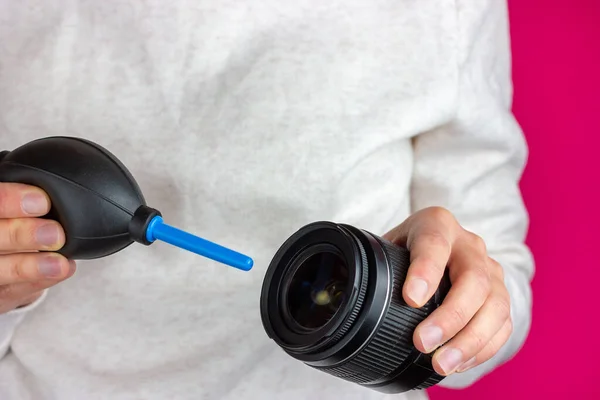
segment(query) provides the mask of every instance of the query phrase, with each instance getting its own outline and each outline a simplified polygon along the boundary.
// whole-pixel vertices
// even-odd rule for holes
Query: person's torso
[[[148,247],[133,245],[119,253],[100,260],[81,262],[74,278],[50,290],[47,300],[19,326],[13,341],[13,351],[0,365],[7,399],[284,399],[385,398],[378,394],[314,370],[285,355],[266,336],[259,319],[258,302],[263,275],[274,252],[290,234],[305,224],[321,219],[349,223],[381,235],[409,215],[412,162],[411,137],[447,121],[453,115],[456,92],[456,27],[453,1],[424,2],[406,1],[280,1],[171,2],[0,0],[0,148],[9,150],[37,137],[59,135],[81,136],[101,144],[118,156],[137,179],[149,205],[162,211],[166,222],[254,257],[256,267],[245,273],[159,243]]]

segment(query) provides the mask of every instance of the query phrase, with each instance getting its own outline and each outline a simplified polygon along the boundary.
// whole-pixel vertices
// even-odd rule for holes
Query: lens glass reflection
[[[337,254],[330,252],[322,252],[311,256],[302,263],[295,273],[289,285],[287,296],[288,311],[297,324],[306,329],[310,330],[319,328],[326,324],[335,314],[347,296],[348,270],[346,263]]]

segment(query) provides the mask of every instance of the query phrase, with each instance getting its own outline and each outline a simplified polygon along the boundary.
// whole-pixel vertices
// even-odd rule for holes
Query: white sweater
[[[343,222],[381,234],[404,220],[412,211],[435,204],[449,208],[466,228],[484,237],[491,255],[504,266],[512,303],[514,334],[494,359],[474,370],[445,379],[442,386],[465,387],[517,354],[530,327],[532,258],[523,241],[529,220],[517,185],[528,153],[524,138],[510,111],[512,93],[506,4],[499,0],[415,0],[169,1],[0,0],[0,150],[9,150],[41,136],[68,135],[90,138],[114,152],[135,175],[150,206],[161,210],[167,222],[254,257],[253,271],[242,272],[160,243],[147,247],[136,244],[113,256],[80,263],[75,277],[49,290],[44,298],[27,308],[0,316],[0,400],[240,399],[423,399],[423,392],[387,397],[312,369],[284,354],[265,334],[260,321],[258,302],[263,275],[274,252],[293,231],[316,219]]]

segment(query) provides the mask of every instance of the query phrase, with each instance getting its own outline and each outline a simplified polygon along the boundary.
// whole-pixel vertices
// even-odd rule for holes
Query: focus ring
[[[394,265],[406,263],[407,267],[394,277],[394,292],[398,294],[401,305],[400,308],[404,314],[411,314],[410,319],[415,322],[410,323],[410,335],[403,337],[409,340],[404,343],[405,348],[410,349],[414,346],[412,336],[412,334],[417,325],[425,319],[436,307],[434,298],[427,302],[423,307],[416,309],[409,306],[405,303],[402,297],[402,287],[406,277],[410,263],[410,258],[408,250],[399,247],[382,239],[379,241],[385,249]],[[428,365],[433,373],[427,379],[415,388],[415,390],[425,389],[439,383],[445,377],[436,373],[433,369],[433,365]],[[440,289],[447,291],[447,286],[450,283],[443,280],[440,285]],[[427,358],[429,364],[431,362],[430,358]],[[405,256],[409,260],[404,260]]]
[[[444,376],[438,374],[434,372],[433,372],[431,376],[428,378],[422,383],[416,387],[415,386],[415,390],[419,390],[426,389],[438,383],[444,379]]]
[[[402,299],[402,287],[410,263],[409,254],[407,250],[380,240],[382,246],[390,262],[392,277],[391,301],[388,309],[382,319],[381,324],[368,344],[353,358],[343,364],[331,367],[322,367],[318,369],[340,378],[360,384],[365,384],[383,379],[399,367],[413,350],[412,335],[414,328],[428,315],[428,308],[415,309],[408,306]]]
[[[430,301],[420,308],[414,308],[407,305],[402,296],[402,290],[410,264],[410,254],[407,249],[397,246],[389,242],[379,239],[379,243],[381,244],[390,260],[392,266],[393,276],[392,280],[393,284],[391,305],[399,309],[401,314],[405,316],[405,320],[410,323],[413,330],[423,320],[427,317],[434,307],[432,301]],[[412,333],[409,342],[412,347]]]

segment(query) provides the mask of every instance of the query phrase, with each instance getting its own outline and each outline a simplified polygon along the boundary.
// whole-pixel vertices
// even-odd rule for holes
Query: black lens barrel
[[[410,260],[408,251],[366,231],[347,225],[323,221],[306,225],[291,236],[276,253],[266,273],[261,294],[261,315],[264,327],[270,338],[292,357],[328,374],[385,393],[398,393],[429,387],[444,379],[433,370],[430,356],[419,352],[413,345],[412,337],[415,327],[441,304],[451,284],[446,273],[437,291],[427,304],[418,309],[407,306],[402,297],[402,290]],[[302,267],[305,260],[321,251],[336,252],[343,261],[348,272],[345,296],[336,313],[325,323],[313,329],[301,331],[292,327],[286,314],[286,298],[291,276]],[[298,303],[306,299],[291,299]]]

